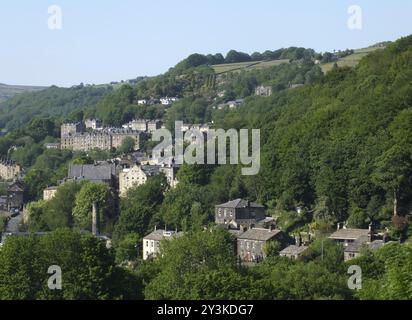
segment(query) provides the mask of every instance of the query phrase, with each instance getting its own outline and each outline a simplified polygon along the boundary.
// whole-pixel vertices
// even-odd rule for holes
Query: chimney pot
[[[96,236],[100,234],[100,219],[98,211],[97,202],[93,202],[92,213],[92,233]]]

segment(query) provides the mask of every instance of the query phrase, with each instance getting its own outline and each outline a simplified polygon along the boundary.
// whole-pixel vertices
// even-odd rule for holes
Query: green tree
[[[80,190],[76,195],[75,204],[73,211],[75,225],[84,228],[91,228],[92,216],[92,207],[94,202],[97,202],[101,225],[110,228],[109,222],[115,218],[113,197],[108,187],[103,184],[98,184],[90,182],[85,182],[82,186]]]
[[[229,234],[222,230],[218,230],[211,232],[206,232],[202,231],[198,232],[185,234],[180,238],[162,242],[161,247],[161,256],[155,260],[160,271],[157,275],[145,288],[145,297],[148,299],[203,299],[206,295],[212,296],[215,285],[210,277],[222,270],[227,270],[226,274],[235,269],[235,260],[232,240]],[[227,297],[231,295],[227,292],[216,292],[213,296]],[[201,285],[202,281],[208,278],[211,280]],[[229,288],[237,287],[230,281]],[[223,282],[221,272],[218,281]],[[209,284],[213,288],[205,288],[205,284]]]
[[[121,199],[120,208],[120,217],[114,228],[113,239],[115,246],[129,234],[137,234],[140,238],[144,237],[152,226],[152,220],[163,201],[164,194],[167,189],[167,181],[164,175],[156,175],[148,179],[145,184],[131,189],[128,192],[126,197]]]
[[[135,140],[131,137],[127,137],[123,139],[123,140],[120,147],[119,147],[118,151],[123,154],[127,154],[132,153],[135,149]]]
[[[96,300],[105,299],[130,299],[138,297],[140,288],[136,277],[124,270],[118,268],[115,264],[113,255],[106,247],[104,242],[90,234],[86,235],[67,229],[62,229],[43,236],[39,239],[33,236],[27,237],[9,237],[0,251],[0,299],[28,299],[67,300],[92,299]],[[48,285],[48,280],[51,274],[47,274],[49,267],[54,265],[60,266],[62,273],[62,290],[49,290]]]

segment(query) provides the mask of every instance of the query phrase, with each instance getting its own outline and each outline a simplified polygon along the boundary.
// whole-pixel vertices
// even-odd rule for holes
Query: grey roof
[[[113,175],[115,175],[116,171],[116,166],[113,164],[101,164],[97,165],[74,165],[70,166],[68,176],[69,179],[84,179],[94,181],[104,181],[111,180]]]
[[[176,238],[181,237],[183,234],[183,232],[168,231],[162,229],[158,229],[156,230],[144,237],[144,240],[151,240],[160,241],[164,239],[170,239],[171,237]]]
[[[160,172],[160,166],[154,165],[143,165],[142,167],[141,165],[141,170],[148,176],[152,176]]]
[[[237,200],[230,201],[226,203],[218,205],[217,206],[217,207],[230,208],[243,208],[248,207],[249,204],[251,206],[249,207],[258,208],[264,208],[264,206],[258,204],[253,202],[248,202],[247,200],[241,199],[235,199]]]
[[[238,239],[251,240],[266,241],[270,240],[281,233],[283,231],[277,229],[273,230],[260,228],[253,228],[246,231],[242,234],[238,236]]]
[[[332,234],[332,235],[328,238],[337,240],[340,239],[351,240],[355,240],[365,236],[368,236],[369,230],[367,229],[340,229]]]
[[[361,237],[352,243],[348,245],[349,246],[345,248],[345,252],[358,253],[361,251],[362,247],[366,244],[369,249],[374,250],[376,250],[380,248],[386,244],[383,240],[375,240],[369,243],[368,242],[368,237]]]
[[[57,190],[58,188],[58,186],[51,186],[44,189],[45,190]]]
[[[7,191],[10,192],[23,192],[24,190],[24,185],[20,182],[16,182],[14,183],[8,187]]]
[[[304,252],[308,247],[303,246],[291,245],[287,247],[280,252],[280,255],[298,255]]]

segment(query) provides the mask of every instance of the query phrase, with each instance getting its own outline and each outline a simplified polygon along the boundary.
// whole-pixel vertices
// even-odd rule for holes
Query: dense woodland
[[[335,68],[326,75],[304,53],[315,59],[311,49],[291,59],[291,63],[265,69],[216,76],[210,66],[223,57],[192,56],[164,74],[108,93],[101,92],[100,100],[80,108],[70,106],[69,120],[97,116],[107,125],[119,125],[136,117],[163,118],[171,129],[175,120],[196,123],[212,122],[215,128],[261,129],[261,172],[256,176],[242,176],[238,166],[184,166],[178,171],[178,187],[169,191],[165,178],[160,175],[152,178],[144,185],[131,190],[120,202],[119,212],[115,216],[110,192],[104,187],[86,183],[67,183],[60,187],[55,198],[47,202],[39,200],[43,188],[65,177],[69,163],[88,163],[114,155],[117,151],[103,152],[97,150],[87,154],[58,150],[44,150],[44,143],[58,138],[63,113],[42,114],[28,122],[26,128],[16,128],[0,139],[0,154],[7,154],[25,167],[29,198],[35,201],[30,204],[31,219],[27,231],[54,231],[43,238],[12,238],[0,252],[0,298],[69,298],[227,299],[411,299],[412,249],[410,245],[391,244],[373,253],[365,251],[362,257],[349,263],[363,266],[364,288],[358,292],[347,289],[347,265],[343,261],[342,248],[324,238],[339,222],[346,221],[350,227],[366,228],[370,222],[389,229],[392,240],[407,239],[412,235],[409,220],[412,207],[412,35],[366,56],[356,68]],[[315,231],[318,237],[300,261],[293,261],[276,256],[276,250],[269,251],[270,258],[252,269],[237,265],[229,233],[213,229],[213,205],[240,197],[264,204],[286,232]],[[185,237],[164,244],[163,255],[158,259],[142,262],[135,245],[156,226],[164,225],[186,231]],[[72,286],[52,297],[39,283],[48,274],[38,274],[30,266],[48,266],[50,255],[73,272],[68,280]],[[90,227],[90,208],[93,201],[103,202],[101,213],[105,231],[112,234],[114,249],[101,248],[92,237],[78,235],[76,230]],[[137,106],[136,99],[176,95],[182,99],[167,109],[161,106]],[[86,275],[93,279],[83,291],[76,291],[83,277],[74,271],[84,262],[95,273]],[[271,97],[254,97],[254,87],[263,84],[273,86]],[[216,105],[237,98],[246,98],[237,109],[218,109]],[[80,248],[69,255],[61,254],[67,248]],[[291,84],[306,84],[299,89],[289,89]],[[7,276],[12,268],[17,269],[13,279]],[[223,97],[216,97],[219,91],[226,91]],[[321,260],[321,241],[325,255]],[[204,232],[204,226],[215,231]],[[297,214],[296,207],[305,208]],[[55,251],[54,243],[62,247]],[[117,282],[112,288],[114,276]]]

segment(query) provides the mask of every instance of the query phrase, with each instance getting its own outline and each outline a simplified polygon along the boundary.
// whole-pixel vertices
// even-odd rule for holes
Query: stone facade
[[[63,124],[61,130],[61,149],[68,149],[76,151],[89,151],[96,148],[98,149],[107,150],[120,147],[123,141],[127,137],[132,137],[135,141],[135,150],[139,150],[140,141],[142,137],[142,132],[129,129],[125,129],[111,128],[97,131],[87,132],[84,131],[82,126],[75,124]]]
[[[282,231],[273,229],[251,228],[237,237],[237,250],[238,258],[241,262],[252,263],[258,263],[262,261],[266,258],[265,245],[270,241],[281,241],[282,243],[284,237]]]
[[[153,231],[153,232],[143,238],[143,260],[147,260],[148,258],[155,257],[157,256],[160,250],[160,244],[162,240],[170,240],[181,236],[184,234],[181,232],[170,231],[159,229]]]
[[[0,159],[0,180],[7,180],[7,181],[11,180],[13,181],[19,178],[20,176],[21,171],[21,167],[13,161],[5,159]]]
[[[84,123],[80,122],[76,122],[78,123],[64,123],[61,127],[61,136],[69,136],[77,133],[84,132],[86,128],[85,127]]]
[[[8,187],[7,191],[8,201],[8,205],[9,209],[21,209],[23,208],[24,200],[24,190],[25,188],[22,182],[17,181]]]
[[[218,224],[230,225],[233,228],[239,228],[241,227],[248,228],[265,219],[265,210],[264,206],[245,200],[241,199],[237,199],[220,205],[215,206],[215,222]]]
[[[97,129],[101,128],[102,124],[100,120],[96,119],[89,119],[85,120],[85,128],[87,129],[89,128],[93,130],[97,130]]]
[[[136,165],[131,168],[124,169],[119,176],[119,193],[121,197],[124,197],[131,188],[145,184],[149,177],[159,173],[164,173],[170,186],[173,188],[177,185],[176,174],[177,168],[173,167],[169,167],[152,165]]]
[[[141,119],[137,119],[131,121],[123,126],[123,128],[128,129],[145,132],[148,133],[152,133],[162,127],[163,123],[161,120],[151,120]]]
[[[49,187],[43,190],[43,200],[48,201],[54,198],[57,192],[58,187],[56,186],[51,186],[53,187]]]
[[[265,96],[267,97],[272,95],[272,88],[269,86],[260,86],[255,89],[255,95],[260,96]]]

